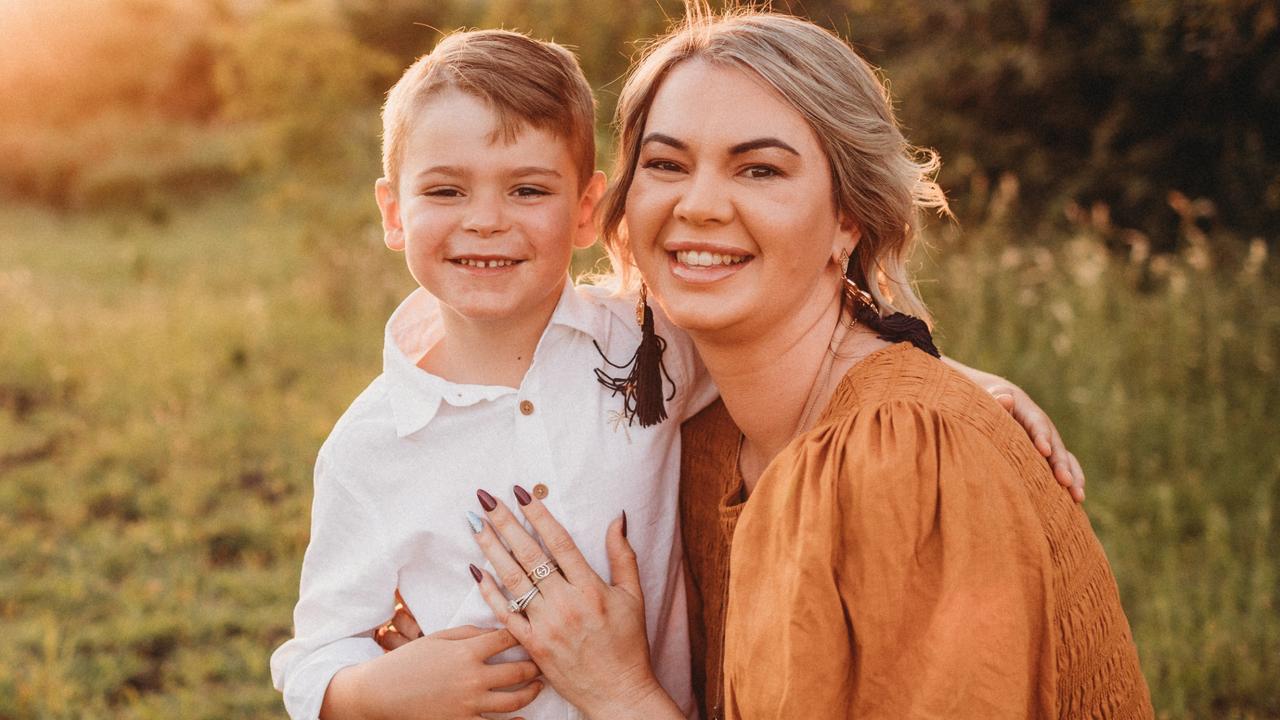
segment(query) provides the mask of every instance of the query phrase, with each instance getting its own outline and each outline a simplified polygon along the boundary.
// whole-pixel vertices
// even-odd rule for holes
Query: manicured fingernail
[[[484,489],[479,489],[476,493],[480,503],[486,512],[494,510],[496,507],[496,500],[488,493]]]
[[[467,511],[466,515],[469,522],[474,533],[479,534],[484,528],[483,520],[472,511]]]
[[[624,538],[627,536],[627,517],[625,511],[623,511],[622,516],[622,524],[621,531]]]
[[[473,564],[469,564],[469,569],[472,576],[477,583],[480,583],[482,580],[482,574],[480,570]]]
[[[526,490],[518,484],[514,486],[513,490],[517,500],[521,506],[526,506],[531,502],[532,498]]]

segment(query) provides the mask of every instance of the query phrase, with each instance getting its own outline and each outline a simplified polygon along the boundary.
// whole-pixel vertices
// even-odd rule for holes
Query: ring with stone
[[[508,611],[512,613],[523,613],[525,609],[532,600],[539,592],[538,587],[534,584],[529,590],[519,597],[510,601],[508,605]]]

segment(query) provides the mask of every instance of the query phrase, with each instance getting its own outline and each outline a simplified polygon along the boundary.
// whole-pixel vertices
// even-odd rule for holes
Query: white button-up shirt
[[[272,678],[294,720],[317,719],[326,688],[336,671],[383,654],[371,632],[391,617],[397,587],[425,634],[460,625],[497,626],[466,565],[486,566],[464,513],[478,508],[475,490],[484,489],[510,503],[512,485],[546,485],[545,504],[572,535],[589,563],[603,578],[609,578],[604,529],[625,510],[628,517],[628,538],[637,553],[653,664],[659,681],[689,716],[695,715],[677,505],[681,422],[710,402],[716,394],[689,341],[655,309],[658,332],[668,341],[663,363],[678,387],[666,421],[648,428],[628,424],[621,414],[622,400],[598,383],[593,371],[606,366],[593,344],[595,340],[614,363],[629,360],[640,340],[633,300],[610,297],[603,289],[567,284],[519,388],[457,384],[422,370],[416,364],[443,333],[436,299],[418,289],[391,316],[385,334],[383,373],[354,401],[322,446],[316,465],[310,542],[303,561],[300,595],[294,614],[295,637],[276,650],[271,659]],[[548,687],[518,714],[532,720],[582,718],[578,711]],[[518,646],[498,657],[505,660],[528,657]]]

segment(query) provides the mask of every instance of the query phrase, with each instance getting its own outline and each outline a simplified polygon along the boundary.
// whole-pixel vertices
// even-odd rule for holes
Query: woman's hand
[[[498,577],[477,570],[483,596],[499,619],[539,665],[546,679],[565,699],[593,718],[680,718],[684,716],[658,682],[651,668],[645,625],[644,602],[635,555],[626,539],[626,513],[608,527],[605,538],[613,584],[604,582],[589,565],[570,536],[541,503],[518,486],[514,489],[523,512],[546,547],[527,533],[507,506],[482,490],[477,493],[489,521],[475,537]],[[538,591],[523,612],[510,612],[503,587],[517,598],[533,588],[529,573],[550,559],[560,567],[538,582]]]
[[[1067,488],[1077,503],[1085,500],[1085,476],[1080,464],[1074,454],[1067,450],[1061,436],[1053,422],[1038,404],[1018,386],[999,376],[971,368],[948,357],[943,357],[944,362],[987,391],[1022,425],[1040,454],[1048,460],[1058,482]]]
[[[482,720],[482,713],[513,712],[531,703],[542,688],[538,668],[532,660],[487,664],[489,658],[516,645],[516,640],[508,630],[462,626],[405,641],[394,651],[362,664],[345,668],[336,674],[328,687],[321,712],[321,718],[391,718],[415,720]]]

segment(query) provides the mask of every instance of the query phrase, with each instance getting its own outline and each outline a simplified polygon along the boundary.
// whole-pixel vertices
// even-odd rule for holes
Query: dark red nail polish
[[[622,524],[621,531],[624,538],[627,536],[627,517],[625,511],[623,511],[622,516]]]
[[[472,576],[477,583],[480,583],[482,580],[482,574],[480,570],[473,564],[469,564],[469,569]]]
[[[526,490],[517,484],[513,489],[516,498],[521,506],[526,506],[531,502],[532,498]]]
[[[476,494],[483,508],[486,512],[494,510],[496,507],[496,500],[488,493],[484,489],[479,489]]]

